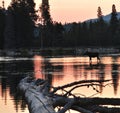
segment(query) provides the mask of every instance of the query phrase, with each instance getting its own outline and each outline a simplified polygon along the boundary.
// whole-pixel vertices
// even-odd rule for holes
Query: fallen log
[[[83,97],[85,98],[75,96],[71,91],[75,88],[83,86],[88,86],[88,85],[93,87],[95,85],[100,85],[97,83],[103,82],[107,82],[111,80],[102,81],[94,80],[84,81],[80,81],[69,84],[63,86],[55,87],[49,85],[47,80],[44,80],[40,79],[36,80],[30,77],[26,77],[20,81],[19,86],[20,91],[22,91],[26,99],[30,113],[64,113],[68,110],[70,109],[75,110],[82,113],[120,113],[120,108],[114,108],[116,107],[110,108],[103,106],[104,105],[115,105],[120,106],[120,98],[89,98]],[[67,87],[72,87],[70,86],[75,87],[68,91],[67,90],[65,94],[61,95],[56,93],[57,91],[62,89],[63,90]],[[55,108],[58,107],[63,107],[57,111],[55,111]],[[73,97],[74,98],[69,98],[68,94],[72,95]],[[52,90],[49,89],[52,88]],[[90,84],[91,82],[91,86]]]
[[[24,93],[26,100],[28,104],[28,106],[30,113],[55,113],[55,111],[52,105],[52,103],[51,98],[47,98],[49,97],[46,95],[46,91],[44,87],[47,87],[45,83],[47,82],[45,80],[44,83],[41,79],[41,85],[37,86],[39,85],[36,85],[37,82],[33,80],[29,80],[31,79],[29,77],[25,77],[27,78],[22,79],[19,85],[20,90]]]

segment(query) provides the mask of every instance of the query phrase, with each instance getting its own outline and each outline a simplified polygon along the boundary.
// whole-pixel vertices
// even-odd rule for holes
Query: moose
[[[91,52],[87,51],[83,54],[89,56],[90,63],[91,61],[92,63],[92,58],[97,57],[97,62],[100,61],[99,53],[97,52]]]

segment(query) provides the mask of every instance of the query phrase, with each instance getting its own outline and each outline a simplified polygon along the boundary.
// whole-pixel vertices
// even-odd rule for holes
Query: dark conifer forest
[[[6,10],[4,7],[4,3],[0,8],[0,49],[6,49],[37,48],[44,48],[55,47],[53,48],[64,47],[66,48],[69,47],[94,46],[101,47],[106,46],[104,47],[110,46],[114,46],[119,47],[120,43],[120,19],[116,17],[118,14],[116,8],[114,4],[111,6],[111,18],[108,22],[103,19],[102,10],[99,6],[97,10],[96,9],[96,14],[98,18],[94,21],[75,22],[71,23],[62,24],[62,23],[55,22],[50,13],[49,1],[46,2],[43,0],[38,10],[35,9],[35,5],[34,0],[13,0],[10,4]]]

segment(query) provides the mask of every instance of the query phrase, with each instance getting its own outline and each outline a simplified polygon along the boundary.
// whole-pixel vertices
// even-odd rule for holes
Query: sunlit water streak
[[[21,58],[9,57],[0,57],[0,61],[8,62],[9,61],[24,61],[29,60],[33,60],[33,58]]]

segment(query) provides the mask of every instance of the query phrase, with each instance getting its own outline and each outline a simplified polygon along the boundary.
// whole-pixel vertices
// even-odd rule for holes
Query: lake
[[[30,57],[26,56],[24,57],[3,56],[1,56],[0,59],[0,113],[29,113],[28,108],[27,110],[27,105],[20,93],[17,89],[18,84],[21,79],[29,75],[32,75],[36,77],[36,79],[39,78],[48,78],[53,86],[58,86],[62,85],[76,81],[83,80],[93,80],[91,79],[98,80],[103,80],[112,79],[111,84],[110,84],[105,87],[100,87],[100,86],[96,88],[100,91],[100,93],[96,93],[96,92],[92,87],[88,88],[86,87],[82,87],[78,89],[75,90],[74,93],[79,96],[92,97],[111,97],[115,98],[119,97],[120,93],[120,88],[119,84],[120,80],[120,55],[118,54],[108,54],[110,55],[105,55],[100,57],[101,60],[98,64],[95,57],[90,64],[89,59],[88,57],[67,55],[68,56],[46,56],[35,55]],[[101,86],[103,85],[102,83]]]

